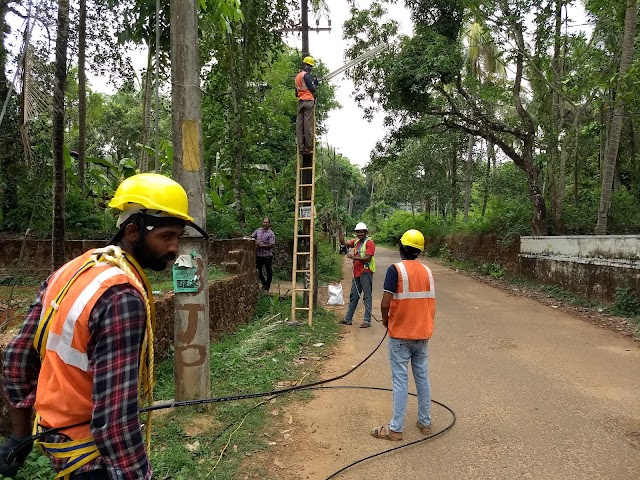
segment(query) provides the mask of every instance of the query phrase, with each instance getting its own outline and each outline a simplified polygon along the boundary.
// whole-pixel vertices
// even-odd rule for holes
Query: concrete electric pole
[[[201,116],[200,69],[198,34],[198,0],[170,0],[172,105],[173,177],[186,189],[189,199],[189,213],[198,225],[206,229],[206,206],[204,192],[204,175]],[[190,278],[183,278],[184,289],[174,289],[175,327],[174,337],[175,345],[175,396],[177,401],[210,397],[209,335],[208,242],[188,227],[187,231],[181,242],[180,257],[174,270],[174,280],[177,268],[188,274]]]

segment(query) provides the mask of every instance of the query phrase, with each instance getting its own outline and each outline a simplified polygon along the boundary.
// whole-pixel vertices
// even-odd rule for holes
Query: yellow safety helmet
[[[423,234],[419,231],[414,229],[410,229],[403,234],[400,240],[402,245],[411,247],[421,250],[419,251],[424,251],[424,238]]]
[[[160,211],[188,222],[193,222],[193,218],[188,213],[188,200],[186,192],[179,183],[163,175],[152,173],[140,173],[132,176],[124,180],[117,189],[113,198],[109,203],[109,207],[124,211],[129,204],[136,204],[148,209]]]
[[[303,64],[304,63],[313,67],[315,62],[314,63],[314,58],[310,56],[306,56],[303,60]]]

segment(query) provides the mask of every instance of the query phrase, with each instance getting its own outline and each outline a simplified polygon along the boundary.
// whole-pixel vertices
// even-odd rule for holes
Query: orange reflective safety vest
[[[65,468],[56,478],[66,478],[69,474],[99,455],[91,434],[89,423],[92,417],[93,407],[92,395],[93,379],[87,354],[87,345],[90,337],[89,318],[94,305],[107,289],[116,285],[128,283],[139,289],[122,269],[103,261],[101,255],[95,255],[92,249],[66,264],[53,274],[44,295],[42,313],[34,344],[40,355],[42,364],[38,380],[35,405],[37,413],[34,431],[38,433],[44,429],[77,425],[63,431],[73,441],[64,443],[37,443],[48,455],[69,459]],[[141,268],[132,257],[126,256],[140,282],[148,288],[148,282]]]
[[[298,100],[307,100],[314,101],[314,96],[307,86],[304,80],[304,76],[308,73],[304,70],[301,70],[297,75],[295,79],[295,83],[297,94]]]
[[[435,313],[435,288],[432,271],[417,260],[404,260],[394,265],[398,273],[398,284],[390,304],[388,328],[389,336],[396,338],[414,340],[423,340],[432,337]]]

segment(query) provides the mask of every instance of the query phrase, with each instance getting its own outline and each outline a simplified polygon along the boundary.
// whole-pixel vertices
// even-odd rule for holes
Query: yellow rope
[[[146,287],[137,277],[132,270],[120,247],[111,245],[95,251],[95,255],[102,255],[103,260],[123,270],[142,294],[144,299],[146,312],[146,329],[143,341],[140,363],[140,391],[139,396],[141,404],[153,405],[153,391],[155,382],[154,369],[154,317],[151,312],[151,302],[149,298],[150,290],[148,292]],[[146,412],[145,438],[147,453],[150,449],[151,431],[151,423],[152,411]],[[144,272],[140,270],[138,273],[146,280]]]

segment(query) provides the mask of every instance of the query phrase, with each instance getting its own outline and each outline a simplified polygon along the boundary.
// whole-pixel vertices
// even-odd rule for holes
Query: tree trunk
[[[66,186],[64,152],[65,89],[67,73],[67,52],[69,25],[69,0],[58,0],[58,23],[56,43],[54,90],[53,99],[53,179],[54,183],[53,190],[53,214],[52,253],[53,269],[57,268],[65,263],[65,190]]]
[[[473,151],[475,144],[475,136],[468,134],[468,144],[467,157],[465,167],[465,178],[464,201],[464,208],[463,219],[465,223],[468,221],[468,217],[470,205],[471,190],[473,169]]]
[[[86,52],[86,21],[87,17],[86,4],[86,0],[80,0],[79,7],[79,19],[78,34],[79,38],[78,51],[78,102],[79,130],[78,153],[78,186],[82,194],[84,194],[85,161],[86,151],[86,74],[85,70]]]
[[[490,190],[491,174],[492,160],[495,156],[495,152],[494,147],[492,142],[487,141],[487,159],[485,179],[485,184],[481,214],[481,217],[484,217],[486,212],[486,208],[488,201]]]
[[[451,184],[452,194],[451,198],[452,210],[452,221],[454,224],[456,220],[457,210],[457,196],[458,192],[457,177],[457,158],[458,152],[456,147],[452,145],[451,152]]]
[[[233,189],[235,202],[236,218],[242,226],[245,220],[242,205],[242,183],[244,158],[243,138],[244,134],[243,129],[242,115],[244,90],[243,85],[245,78],[241,73],[242,69],[241,61],[238,57],[239,53],[236,49],[238,48],[235,40],[232,35],[227,35],[228,45],[230,79],[229,84],[231,105],[230,106],[230,150],[234,164],[234,182]]]
[[[149,41],[147,69],[145,73],[143,101],[143,113],[142,144],[140,156],[139,168],[141,172],[147,172],[149,158],[145,147],[148,145],[151,119],[151,88],[152,78],[151,74],[152,60],[152,52],[151,41]]]
[[[640,140],[635,122],[631,118],[631,141],[630,139],[631,147],[631,170],[632,174],[631,183],[631,188],[632,192],[638,192],[640,185],[640,163],[638,160],[638,153],[640,149]]]
[[[560,150],[560,139],[563,129],[565,112],[564,103],[557,90],[553,88],[552,95],[552,115],[550,140],[549,145],[550,163],[554,168],[550,171],[551,193],[551,205],[556,235],[564,232],[563,215],[565,180],[566,149]],[[559,88],[564,77],[564,62],[562,44],[562,10],[565,0],[555,0],[555,16],[554,47],[552,63],[552,84]]]
[[[546,223],[547,214],[544,198],[540,189],[538,180],[539,172],[533,161],[533,154],[537,129],[529,112],[524,108],[520,95],[524,60],[523,53],[526,49],[522,31],[523,27],[519,22],[512,23],[514,36],[519,49],[516,58],[516,71],[512,93],[516,110],[523,124],[524,134],[522,140],[522,149],[520,163],[515,164],[524,170],[527,176],[529,195],[533,207],[532,230],[533,235],[547,235],[548,231]]]
[[[0,175],[4,176],[5,180],[5,184],[2,192],[0,206],[0,216],[2,219],[2,228],[7,228],[8,220],[7,213],[17,210],[17,176],[21,170],[15,165],[18,157],[14,148],[19,142],[16,130],[7,126],[11,124],[12,116],[9,105],[0,126]],[[0,109],[1,111],[8,93],[8,81],[6,75],[7,50],[4,45],[4,38],[2,33],[0,33]],[[8,9],[8,0],[0,0],[0,32],[5,32],[7,28],[6,16]]]
[[[189,200],[189,213],[198,225],[206,228],[202,131],[201,116],[200,69],[197,2],[191,0],[171,0],[171,27],[172,124],[173,142],[173,176],[186,189]],[[180,255],[195,256],[200,281],[197,292],[175,292],[174,298],[175,320],[174,338],[175,352],[174,378],[176,401],[210,397],[209,326],[208,251],[206,241],[188,227],[185,236],[181,239]]]
[[[610,207],[612,188],[624,115],[624,108],[623,97],[626,90],[626,73],[632,61],[638,9],[637,0],[627,0],[625,17],[623,38],[618,78],[610,131],[605,155],[600,202],[595,233],[603,236],[607,231],[608,215]]]

